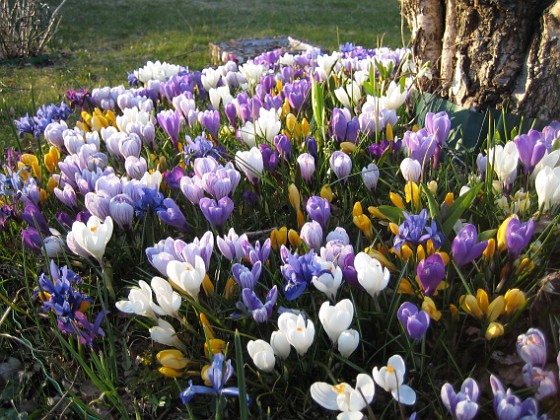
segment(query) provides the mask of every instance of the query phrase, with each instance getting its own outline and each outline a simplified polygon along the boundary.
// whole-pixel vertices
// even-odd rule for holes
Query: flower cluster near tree
[[[0,180],[2,229],[16,224],[25,245],[48,270],[39,276],[35,297],[55,317],[62,335],[75,335],[93,351],[122,320],[117,311],[139,319],[136,329],[149,331],[144,346],[153,350],[163,375],[176,379],[183,390],[174,396],[196,413],[207,414],[209,398],[217,415],[237,407],[234,397],[245,395],[255,416],[269,409],[288,414],[301,402],[310,413],[339,412],[338,418],[361,418],[363,411],[427,417],[446,412],[458,419],[473,419],[481,408],[501,419],[535,415],[549,409],[558,389],[558,366],[550,366],[545,334],[558,350],[558,329],[545,332],[526,323],[527,302],[537,294],[539,277],[552,268],[551,255],[557,255],[560,194],[560,123],[502,140],[491,136],[478,156],[447,143],[453,120],[446,112],[428,113],[424,121],[412,121],[416,79],[429,76],[429,66],[417,69],[406,50],[368,49],[346,45],[343,52],[326,54],[316,51],[293,55],[274,50],[239,66],[235,61],[199,71],[155,61],[129,74],[129,85],[69,92],[67,98],[78,122],[70,126],[70,107],[49,105],[14,122],[20,135],[38,139],[41,151],[7,151]],[[517,335],[517,351],[525,364],[518,373],[531,393],[518,393],[494,373],[486,385],[479,382],[494,367],[488,353]],[[69,268],[80,260],[97,269],[98,297],[80,293],[80,277]]]

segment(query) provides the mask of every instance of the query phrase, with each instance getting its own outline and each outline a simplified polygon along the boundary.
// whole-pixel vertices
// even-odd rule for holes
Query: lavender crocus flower
[[[147,171],[147,162],[144,157],[129,156],[125,159],[125,163],[124,163],[127,176],[131,178],[137,179],[141,179]]]
[[[40,254],[42,250],[42,242],[41,237],[38,230],[30,226],[21,231],[20,233],[22,237],[25,246],[29,249],[38,254]]]
[[[262,272],[262,265],[260,261],[257,261],[253,266],[251,270],[239,263],[235,263],[232,268],[232,274],[235,281],[240,285],[242,289],[248,289],[252,291],[259,280]]]
[[[509,222],[506,229],[506,244],[511,261],[515,260],[528,245],[532,237],[535,226],[534,220],[530,219],[526,222],[522,222],[517,218],[513,217]]]
[[[541,133],[535,130],[530,130],[527,134],[518,135],[513,140],[517,148],[519,154],[519,158],[524,168],[525,174],[531,174],[536,166],[543,157],[548,149]]]
[[[416,132],[408,131],[404,134],[403,141],[411,158],[420,162],[423,166],[433,157],[438,145],[438,141],[434,134],[430,134],[426,129],[422,129]]]
[[[546,340],[544,335],[538,328],[529,328],[526,333],[520,334],[517,338],[516,346],[518,354],[523,360],[525,363],[529,363],[534,366],[545,367],[547,355]]]
[[[219,111],[213,110],[215,111],[207,110],[202,113],[202,124],[210,133],[214,139],[218,139],[218,131],[220,127],[220,115]]]
[[[32,227],[36,228],[44,234],[50,234],[49,228],[46,220],[42,214],[39,208],[31,201],[27,201],[25,204],[24,211],[20,213],[21,218],[26,222]]]
[[[274,143],[281,157],[285,160],[290,160],[291,158],[292,147],[291,140],[284,134],[279,134],[274,137]]]
[[[227,259],[231,261],[241,261],[244,256],[244,249],[242,245],[245,241],[249,242],[246,233],[239,236],[232,227],[228,232],[227,236],[217,238],[217,244],[223,256]]]
[[[434,135],[440,148],[446,145],[446,141],[450,131],[451,127],[451,121],[446,111],[442,111],[437,113],[428,112],[426,115],[424,125],[427,132]]]
[[[424,336],[430,324],[430,318],[427,312],[422,310],[418,311],[418,308],[410,302],[404,302],[399,308],[397,312],[397,317],[405,329],[408,337],[414,340],[421,340]]]
[[[432,296],[445,277],[445,266],[442,257],[436,253],[424,259],[418,264],[417,271],[417,275],[425,295],[428,296]]]
[[[323,242],[323,230],[320,224],[314,220],[306,223],[301,227],[300,236],[303,241],[309,249],[313,249],[318,252]]]
[[[307,201],[306,205],[306,209],[307,213],[312,220],[318,222],[321,226],[323,232],[326,232],[329,219],[330,218],[331,210],[330,202],[327,200],[319,196],[311,196]]]
[[[306,146],[308,153],[316,159],[318,159],[318,145],[316,139],[312,137],[308,137],[305,141]]]
[[[268,144],[263,143],[259,145],[259,149],[261,153],[264,167],[268,172],[274,173],[278,165],[279,160],[279,156],[278,152],[272,149]]]
[[[460,392],[456,393],[453,387],[450,383],[445,383],[441,389],[441,398],[444,405],[453,417],[458,420],[472,420],[476,415],[479,407],[477,403],[479,392],[478,385],[475,380],[471,378],[467,378],[462,383]]]
[[[157,115],[157,120],[160,125],[171,140],[176,148],[179,140],[179,132],[181,128],[181,124],[183,120],[181,113],[178,109],[173,110],[166,110],[160,111]]]
[[[182,259],[175,249],[176,242],[173,238],[169,237],[166,239],[160,241],[152,247],[148,247],[145,251],[149,262],[155,268],[164,276],[167,276],[167,264],[171,261]]]
[[[259,260],[263,265],[267,263],[272,247],[270,238],[268,238],[263,242],[262,247],[258,240],[255,242],[254,246],[246,239],[241,242],[245,258],[253,265]]]
[[[200,209],[205,217],[211,224],[219,227],[224,225],[227,220],[231,215],[233,211],[234,207],[234,202],[227,196],[222,198],[217,201],[206,197],[201,198],[199,202]]]
[[[556,380],[556,376],[553,372],[537,366],[532,366],[529,362],[523,366],[522,371],[523,379],[526,385],[534,390],[536,400],[541,400],[556,395],[558,391]]]
[[[352,161],[350,157],[341,151],[335,151],[331,156],[329,160],[331,170],[335,173],[336,177],[340,179],[346,177],[350,174],[352,167]]]
[[[254,320],[258,323],[264,323],[268,321],[272,315],[273,308],[276,303],[278,294],[277,286],[274,286],[267,294],[264,304],[252,290],[247,288],[243,289],[241,293],[241,300],[236,307],[244,312],[250,312]]]
[[[452,242],[452,252],[453,258],[457,265],[460,267],[471,262],[481,256],[487,246],[488,240],[478,242],[478,235],[476,227],[471,224],[466,224],[457,235]]]
[[[298,156],[297,160],[301,175],[303,179],[306,183],[310,183],[313,175],[315,171],[315,159],[311,154],[307,153],[303,153]]]
[[[491,387],[494,395],[493,402],[493,408],[498,420],[516,420],[522,418],[537,418],[538,414],[538,407],[535,399],[531,398],[521,401],[517,396],[513,394],[510,388],[506,389],[497,377],[491,374],[490,379]]]
[[[123,229],[127,229],[131,228],[134,214],[134,203],[130,197],[125,194],[118,194],[110,199],[109,204],[109,211],[110,215],[115,222],[119,227]]]

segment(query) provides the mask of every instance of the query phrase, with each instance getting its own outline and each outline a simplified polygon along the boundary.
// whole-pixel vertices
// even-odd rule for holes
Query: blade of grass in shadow
[[[239,409],[240,419],[244,420],[249,418],[248,409],[248,400],[246,390],[246,385],[244,371],[243,350],[239,333],[239,332],[236,328],[235,332],[234,339],[236,358],[237,377],[239,392]]]

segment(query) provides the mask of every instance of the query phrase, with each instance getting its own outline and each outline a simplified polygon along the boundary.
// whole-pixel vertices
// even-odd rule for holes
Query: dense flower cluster
[[[528,327],[520,317],[558,241],[560,178],[559,123],[521,134],[504,143],[493,137],[472,168],[447,143],[453,120],[446,112],[431,112],[411,126],[416,80],[426,75],[428,68],[417,69],[407,50],[367,49],[347,44],[329,55],[315,50],[295,55],[273,50],[241,65],[233,61],[199,71],[157,61],[129,73],[129,84],[70,93],[67,97],[80,117],[75,127],[67,126],[68,106],[42,108],[35,118],[15,121],[20,133],[44,138],[49,148],[41,161],[32,154],[10,154],[0,178],[0,228],[12,221],[20,229],[24,244],[40,258],[83,259],[101,271],[100,286],[117,312],[144,318],[137,328],[146,328],[159,349],[160,372],[185,386],[179,398],[195,412],[206,395],[214,397],[216,410],[223,410],[229,396],[254,395],[260,407],[314,401],[323,408],[340,412],[339,418],[361,418],[364,409],[382,412],[389,403],[414,416],[413,410],[429,410],[471,420],[483,405],[475,376],[488,367],[478,359],[504,336]],[[494,375],[490,378],[495,416],[514,419],[513,413],[537,416],[539,403],[557,395],[558,376],[547,364],[545,333],[533,328],[518,337],[517,350],[526,364],[519,373],[534,396],[522,401]],[[83,313],[94,302],[76,289],[77,274],[51,263],[50,276],[40,275],[37,295],[46,309],[55,313],[60,331],[77,335],[89,345],[118,319],[101,313],[92,325]],[[440,405],[426,398],[437,384],[443,384]],[[227,385],[234,375],[233,362],[239,379],[236,387]],[[290,397],[276,395],[281,386]]]

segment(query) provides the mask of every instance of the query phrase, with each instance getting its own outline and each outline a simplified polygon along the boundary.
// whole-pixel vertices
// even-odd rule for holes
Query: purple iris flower
[[[261,143],[259,147],[263,160],[263,165],[266,170],[272,173],[276,170],[279,162],[279,156],[278,152],[274,150],[267,144]]]
[[[536,400],[531,397],[521,402],[520,398],[513,394],[510,388],[506,389],[497,377],[491,374],[490,378],[490,382],[494,397],[493,398],[493,408],[498,420],[516,420],[522,418],[538,418],[538,406]]]
[[[522,222],[516,218],[512,218],[508,224],[506,230],[506,244],[510,258],[514,261],[528,245],[532,237],[535,226],[534,220],[530,219],[526,222]]]
[[[191,228],[184,215],[180,209],[175,201],[171,198],[165,198],[162,204],[165,209],[157,211],[157,215],[164,223],[168,225],[176,228],[182,232],[189,232]]]
[[[529,130],[529,133],[516,136],[514,140],[519,154],[519,159],[523,166],[526,174],[530,174],[542,158],[547,150],[547,145],[543,138],[542,134],[538,131],[534,130]]]
[[[140,199],[135,202],[134,205],[135,214],[137,218],[142,219],[145,213],[151,211],[155,212],[167,210],[164,204],[164,196],[159,192],[155,189],[152,189],[147,187],[143,187]]]
[[[436,253],[422,260],[417,267],[417,275],[425,295],[428,296],[432,296],[445,277],[445,267],[443,259],[439,254]]]
[[[199,206],[202,212],[205,217],[211,224],[219,227],[223,226],[231,215],[234,208],[234,204],[232,200],[227,196],[221,198],[217,201],[206,197],[201,198],[199,202]]]
[[[488,242],[487,240],[478,243],[478,235],[476,227],[471,224],[466,224],[461,230],[454,239],[451,246],[453,258],[458,266],[460,267],[471,262],[481,256],[487,246]]]
[[[441,398],[444,405],[452,416],[458,420],[472,420],[476,415],[479,407],[477,403],[479,392],[479,387],[475,380],[471,378],[467,378],[462,383],[460,392],[456,393],[453,387],[450,383],[445,383],[441,389]]]
[[[321,272],[321,266],[316,260],[316,255],[314,249],[303,255],[291,254],[286,247],[282,244],[281,251],[281,257],[284,264],[281,268],[281,272],[286,282],[283,289],[285,295],[288,301],[296,300],[305,290],[310,283],[313,277]]]
[[[394,249],[398,252],[404,243],[407,242],[416,248],[417,245],[426,243],[430,239],[432,240],[435,248],[438,248],[442,245],[444,238],[442,233],[438,231],[436,222],[432,221],[428,227],[428,213],[426,209],[424,209],[417,215],[411,215],[403,211],[405,219],[399,227],[399,234],[394,237]]]
[[[226,362],[225,357],[222,353],[215,353],[213,356],[213,361],[211,366],[207,371],[208,378],[211,383],[211,387],[199,385],[193,385],[192,380],[189,380],[189,386],[181,392],[180,396],[184,404],[188,404],[195,395],[200,394],[205,394],[218,397],[225,396],[239,396],[239,389],[236,387],[224,387],[234,373],[234,369],[229,358]]]
[[[318,222],[321,226],[324,232],[326,232],[329,219],[330,218],[331,210],[330,202],[327,200],[319,196],[311,196],[307,201],[306,205],[306,209],[307,213],[312,220]]]
[[[418,307],[410,302],[404,302],[399,308],[397,312],[397,317],[405,329],[408,337],[414,340],[421,340],[424,336],[430,324],[430,318],[427,312],[422,310],[418,311]]]
[[[240,285],[242,289],[248,289],[252,291],[259,280],[262,272],[262,265],[260,261],[257,261],[253,266],[251,270],[239,263],[235,263],[232,268],[232,275],[236,282]]]
[[[258,297],[253,290],[246,288],[241,291],[241,301],[238,302],[236,306],[242,313],[250,313],[254,320],[258,323],[266,323],[270,318],[277,300],[278,294],[277,286],[274,286],[267,294],[264,304]]]

